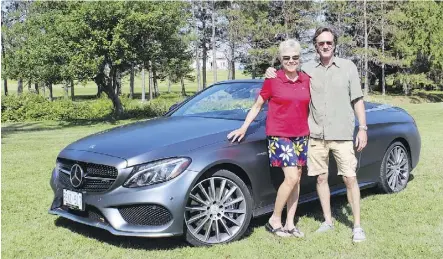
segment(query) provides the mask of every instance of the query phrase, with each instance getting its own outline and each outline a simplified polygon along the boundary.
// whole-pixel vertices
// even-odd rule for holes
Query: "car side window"
[[[191,107],[184,112],[183,115],[188,115],[200,113],[219,111],[224,111],[243,110],[247,112],[252,106],[256,100],[260,91],[260,88],[256,88],[246,87],[233,90],[229,87],[215,92],[199,100]]]
[[[237,83],[228,83],[215,85],[208,88],[192,99],[173,113],[172,116],[194,116],[229,119],[244,120],[249,111],[259,95],[262,85],[261,81],[257,83],[245,82]],[[260,120],[264,118],[266,112],[262,112],[255,120]],[[263,110],[267,111],[267,104],[264,105]]]

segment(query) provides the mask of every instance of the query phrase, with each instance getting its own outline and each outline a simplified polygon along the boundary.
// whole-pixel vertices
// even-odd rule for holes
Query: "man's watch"
[[[368,129],[369,128],[365,125],[360,125],[359,128],[359,130],[362,130],[367,131]]]

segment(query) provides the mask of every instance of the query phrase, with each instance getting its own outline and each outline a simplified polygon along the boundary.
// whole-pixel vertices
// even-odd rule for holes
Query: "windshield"
[[[215,85],[205,90],[191,99],[181,107],[176,110],[171,116],[192,116],[214,118],[218,118],[238,120],[244,120],[259,94],[262,86],[262,82],[238,82],[234,83],[227,83]],[[257,120],[261,120],[266,117],[267,104],[265,104],[256,119]]]

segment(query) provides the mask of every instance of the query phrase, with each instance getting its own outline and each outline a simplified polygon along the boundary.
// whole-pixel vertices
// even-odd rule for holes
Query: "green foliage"
[[[437,85],[443,84],[443,77],[441,76],[443,68],[443,50],[440,46],[443,35],[441,28],[441,18],[443,15],[443,5],[433,1],[419,2],[412,1],[405,4],[400,5],[394,10],[390,14],[389,18],[392,23],[395,30],[393,34],[393,48],[396,53],[404,62],[403,68],[407,69],[410,74],[418,74],[425,73],[427,78],[431,80]],[[429,87],[434,84],[428,84]]]
[[[148,102],[143,103],[136,101],[134,101],[126,97],[121,98],[123,105],[125,108],[125,112],[122,117],[126,119],[133,118],[138,118],[136,119],[155,117],[160,116],[166,113],[173,104],[178,103],[184,100],[184,98],[180,96],[175,95],[161,94],[163,95],[159,98],[154,99]]]
[[[400,73],[396,73],[391,75],[387,76],[386,81],[387,85],[390,85],[394,87],[401,87],[405,94],[410,94],[412,89],[420,88],[424,88],[426,86],[434,86],[434,82],[427,77],[425,73],[414,74]]]
[[[120,75],[130,70],[132,66],[146,66],[151,60],[157,73],[161,74],[164,67],[164,74],[168,73],[168,57],[175,57],[189,61],[190,56],[186,51],[187,46],[182,44],[178,35],[180,30],[183,26],[187,16],[184,8],[187,4],[183,2],[78,2],[42,2],[38,1],[32,3],[28,13],[23,21],[8,28],[6,35],[10,42],[6,61],[10,78],[23,78],[55,84],[78,80],[82,81],[93,79],[98,86],[112,101],[116,117],[124,111],[117,96],[118,90],[121,86],[118,79]],[[178,64],[184,68],[179,71],[186,76],[189,72],[189,63],[182,62]],[[177,53],[183,54],[178,57]]]
[[[39,121],[44,121],[48,120],[57,121],[92,120],[102,120],[109,119],[113,116],[112,102],[108,99],[104,97],[91,101],[74,102],[70,100],[62,99],[58,99],[52,102],[39,95],[26,93],[22,95],[11,95],[2,97],[1,106],[1,122],[8,122]],[[170,106],[183,100],[181,96],[173,95],[169,96],[165,94],[165,97],[160,98],[144,103],[132,100],[127,97],[122,97],[121,100],[125,111],[122,115],[122,118],[147,118],[160,116],[167,112]]]

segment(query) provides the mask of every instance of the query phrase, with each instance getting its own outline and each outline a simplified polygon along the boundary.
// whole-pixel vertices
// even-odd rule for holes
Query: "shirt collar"
[[[341,65],[341,61],[340,58],[339,58],[335,56],[332,59],[332,64],[338,67],[342,66]],[[321,65],[322,65],[319,57],[316,61],[317,61],[317,63],[316,67],[320,66]]]
[[[301,76],[300,72],[297,72],[298,76],[297,80],[296,81],[292,81],[287,78],[283,69],[281,69],[277,71],[277,78],[278,78],[284,83],[288,83],[288,82],[290,83],[301,82]]]

